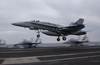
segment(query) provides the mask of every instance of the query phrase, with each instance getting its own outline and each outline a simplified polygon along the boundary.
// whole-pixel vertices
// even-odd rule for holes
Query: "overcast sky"
[[[14,44],[19,42],[23,40],[24,39],[30,40],[31,37],[33,37],[35,41],[37,33],[35,31],[27,29],[24,28],[11,25],[11,23],[17,22],[30,21],[36,19],[34,20],[39,20],[49,22],[67,26],[68,25],[72,22],[74,22],[78,20],[79,18],[83,18],[84,19],[84,23],[86,27],[86,28],[82,30],[95,30],[87,33],[87,37],[88,36],[90,41],[99,41],[100,39],[100,0],[0,0],[0,38],[6,40],[7,44]],[[43,43],[54,43],[58,42],[56,40],[57,37],[55,37],[47,36],[41,33],[41,38]],[[76,38],[78,37],[76,36],[68,36],[67,38],[69,39],[73,37]],[[59,41],[62,42],[64,41]]]

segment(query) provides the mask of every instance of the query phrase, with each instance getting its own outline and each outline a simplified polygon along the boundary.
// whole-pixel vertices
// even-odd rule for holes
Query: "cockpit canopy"
[[[40,20],[33,20],[30,22],[40,22]]]

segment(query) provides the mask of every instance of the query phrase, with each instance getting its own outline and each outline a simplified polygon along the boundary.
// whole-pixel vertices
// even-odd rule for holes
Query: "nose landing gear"
[[[40,34],[38,34],[37,36],[39,39],[40,35]]]
[[[37,33],[37,38],[41,37],[40,36],[40,33],[39,35],[40,31],[38,29],[37,31],[38,35]]]

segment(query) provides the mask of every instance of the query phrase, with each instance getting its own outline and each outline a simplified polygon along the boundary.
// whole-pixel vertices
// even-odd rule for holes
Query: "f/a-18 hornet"
[[[66,42],[63,43],[66,44],[70,44],[72,46],[76,46],[81,45],[82,47],[82,43],[84,43],[89,42],[88,37],[85,35],[82,40],[78,39],[74,39],[72,38]]]
[[[34,43],[32,39],[30,40],[32,41],[28,41],[25,39],[21,42],[17,44],[16,44],[13,46],[21,45],[25,48],[30,48],[38,46],[37,45],[42,43],[41,40],[42,39],[37,38]],[[40,42],[38,41],[40,40]]]
[[[16,23],[12,23],[12,25],[23,27],[28,28],[31,30],[37,30],[38,32],[37,31],[38,34],[37,37],[40,37],[40,34],[38,33],[43,32],[41,33],[51,36],[58,36],[57,41],[60,41],[60,38],[58,37],[62,36],[62,38],[65,42],[66,38],[65,36],[72,35],[82,35],[86,34],[86,31],[82,31],[81,29],[85,28],[84,23],[83,25],[84,19],[81,18],[79,19],[74,23],[72,23],[68,26],[64,26],[57,24],[50,23],[48,22],[44,22],[37,20],[22,22]]]

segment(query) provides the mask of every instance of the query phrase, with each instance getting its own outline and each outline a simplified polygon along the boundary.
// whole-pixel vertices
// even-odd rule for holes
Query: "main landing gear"
[[[57,41],[60,41],[60,39],[58,35]]]
[[[57,41],[60,41],[60,39],[58,35]],[[65,41],[66,39],[66,37],[61,38]]]
[[[61,38],[65,41],[66,39],[66,37]]]

